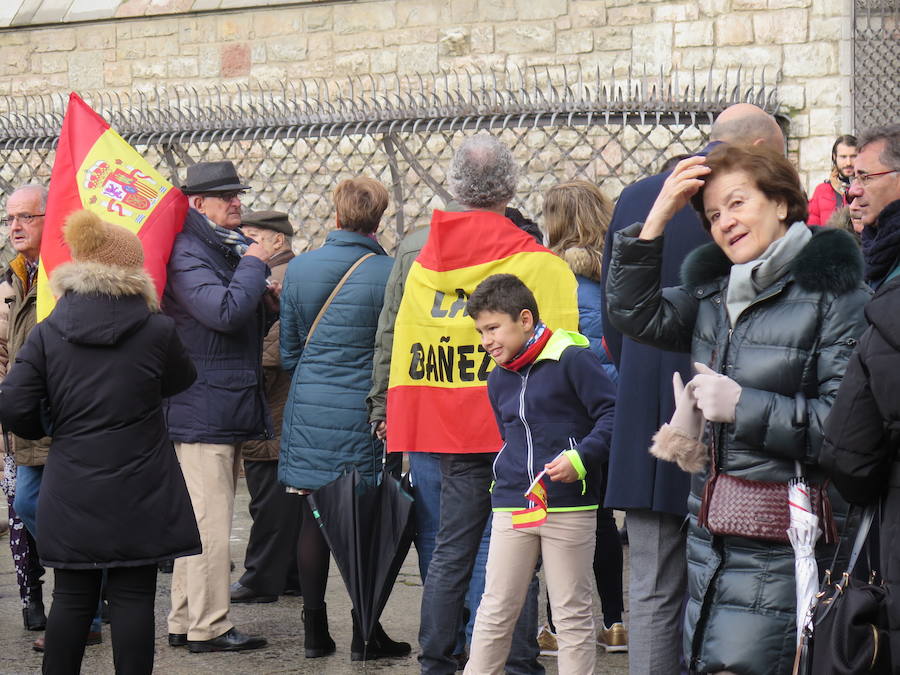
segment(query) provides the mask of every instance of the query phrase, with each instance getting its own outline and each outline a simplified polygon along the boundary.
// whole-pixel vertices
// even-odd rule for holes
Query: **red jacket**
[[[825,181],[817,186],[809,202],[809,216],[807,222],[808,225],[825,225],[834,211],[845,206],[844,195],[836,192],[829,181]]]

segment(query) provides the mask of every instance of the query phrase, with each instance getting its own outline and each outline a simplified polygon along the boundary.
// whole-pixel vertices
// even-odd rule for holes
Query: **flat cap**
[[[282,212],[270,210],[252,211],[247,213],[242,216],[242,225],[250,226],[282,233],[289,237],[293,236],[294,231],[289,219],[288,214]]]

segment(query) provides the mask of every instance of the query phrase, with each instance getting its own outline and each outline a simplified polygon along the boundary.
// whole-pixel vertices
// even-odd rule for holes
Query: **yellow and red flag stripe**
[[[387,406],[388,447],[391,452],[411,451],[464,453],[497,452],[502,441],[486,393],[486,379],[494,363],[481,346],[478,333],[466,311],[467,298],[481,281],[494,273],[516,274],[535,294],[542,320],[550,327],[578,330],[577,281],[565,262],[501,215],[484,211],[452,212],[434,211],[427,242],[409,271],[395,323]]]
[[[157,292],[161,298],[166,281],[166,267],[175,237],[181,230],[188,206],[186,197],[166,180],[99,115],[76,94],[72,92],[63,122],[51,177],[40,256],[37,293],[37,312],[39,321],[48,316],[56,302],[47,282],[54,269],[71,258],[63,237],[63,225],[71,212],[85,208],[93,211],[106,221],[125,227],[139,237],[144,248],[145,268],[153,279]]]
[[[546,487],[543,482],[544,471],[542,471],[534,482],[525,496],[534,506],[529,508],[511,512],[512,525],[514,529],[520,529],[542,525],[546,521],[548,512],[547,493]]]

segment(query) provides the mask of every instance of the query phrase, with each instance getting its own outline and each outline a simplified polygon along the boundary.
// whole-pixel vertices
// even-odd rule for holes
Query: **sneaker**
[[[604,626],[598,633],[597,642],[603,647],[607,653],[620,653],[628,651],[627,638],[627,631],[622,622],[617,622],[609,627]]]
[[[537,640],[540,650],[540,655],[545,656],[557,656],[558,652],[558,647],[556,634],[551,632],[548,626],[544,625],[541,629],[537,636]]]

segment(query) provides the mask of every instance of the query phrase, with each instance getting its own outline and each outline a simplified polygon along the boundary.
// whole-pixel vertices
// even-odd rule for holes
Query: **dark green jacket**
[[[658,288],[663,237],[648,241],[637,239],[641,224],[624,229],[615,239],[607,287],[610,320],[627,336],[659,348],[691,352],[694,359],[735,380],[743,387],[732,424],[714,424],[720,471],[753,480],[785,482],[795,474],[795,460],[802,462],[805,474],[817,483],[823,478],[817,465],[824,425],[850,357],[865,326],[863,308],[871,294],[862,281],[862,260],[857,246],[846,232],[818,228],[786,273],[743,311],[732,331],[725,307],[730,262],[714,243],[699,247],[687,258],[682,269],[682,287]],[[791,546],[733,537],[715,537],[696,523],[707,472],[694,475],[689,499],[688,568],[689,596],[686,610],[685,651],[693,672],[731,671],[739,674],[790,673],[795,651],[795,603],[794,558]],[[835,511],[847,511],[835,490],[831,491]]]

